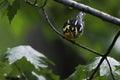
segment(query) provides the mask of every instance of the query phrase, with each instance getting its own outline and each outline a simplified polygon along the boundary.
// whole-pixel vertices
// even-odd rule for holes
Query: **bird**
[[[63,28],[62,26],[63,36],[67,39],[68,39],[72,40],[79,37],[79,36],[83,34],[84,28],[85,25],[83,20],[85,13],[81,12],[79,12],[77,16],[75,17],[77,18],[72,18],[68,20],[64,23]]]

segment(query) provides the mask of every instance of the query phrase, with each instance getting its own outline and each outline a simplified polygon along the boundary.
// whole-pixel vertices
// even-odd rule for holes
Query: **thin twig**
[[[72,43],[77,46],[89,51],[96,54],[100,56],[103,56],[102,53],[100,53],[94,50],[80,44],[75,42],[75,41],[70,40],[65,38],[54,26],[50,20],[47,14],[47,13],[44,8],[42,8],[43,12],[47,22],[48,22],[50,26],[55,32],[56,33],[61,37]]]
[[[28,79],[20,68],[17,64],[18,63],[14,63],[14,64],[20,73],[24,78],[25,80],[29,80]]]
[[[28,0],[24,0],[25,2],[26,3],[32,6],[39,8],[41,8],[45,6],[47,2],[47,0],[43,0],[45,1],[43,3],[40,7],[37,3],[38,0],[35,0],[34,3],[33,3]]]
[[[120,26],[120,19],[112,16],[108,14],[93,8],[83,4],[77,2],[72,0],[55,0],[55,1],[63,4],[67,6],[69,6],[82,11],[88,13],[97,17],[105,21],[115,24]]]
[[[106,56],[106,60],[110,70],[111,75],[113,79],[114,80],[115,80],[115,78],[112,72],[112,69],[110,63],[107,58]]]
[[[92,80],[95,74],[100,66],[104,60],[105,58],[106,60],[106,58],[111,51],[114,45],[118,38],[120,34],[120,31],[118,31],[115,36],[111,44],[108,49],[104,55],[101,59],[99,63],[95,69],[93,73],[88,80]]]
[[[37,2],[37,0],[33,1],[35,2],[33,3],[28,0],[24,0],[25,2],[26,3],[32,6],[37,7],[38,7]]]
[[[120,29],[116,34],[111,44],[106,52],[104,56],[107,56],[111,51],[114,45],[118,38],[120,34]]]

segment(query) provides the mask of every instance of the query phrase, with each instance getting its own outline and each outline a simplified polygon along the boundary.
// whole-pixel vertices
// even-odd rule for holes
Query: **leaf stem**
[[[24,78],[25,80],[29,80],[28,79],[26,76],[17,64],[18,63],[14,63],[14,64],[20,73]]]
[[[38,1],[39,0],[35,0],[34,3],[33,3],[28,0],[24,0],[25,2],[26,3],[32,6],[39,8],[41,8],[45,6],[47,2],[47,0],[44,0],[44,3],[40,6],[39,7],[37,3]]]
[[[111,75],[113,79],[114,80],[115,80],[115,78],[112,72],[112,69],[110,63],[106,57],[106,59],[107,63],[109,67]]]

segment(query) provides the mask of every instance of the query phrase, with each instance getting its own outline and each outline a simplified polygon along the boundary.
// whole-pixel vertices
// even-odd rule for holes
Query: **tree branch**
[[[113,75],[111,67],[109,61],[108,62],[107,57],[111,51],[114,45],[120,34],[120,31],[118,31],[118,32],[115,36],[111,44],[104,55],[94,50],[82,45],[71,40],[65,38],[55,27],[50,20],[45,9],[44,8],[46,4],[46,1],[48,0],[46,0],[44,4],[43,3],[42,7],[37,6],[39,5],[36,6],[36,4],[32,4],[29,2],[27,2],[28,4],[36,7],[42,8],[42,10],[46,20],[55,33],[56,33],[61,37],[74,44],[77,46],[89,51],[98,55],[102,57],[99,63],[92,74],[88,80],[92,80],[98,69],[104,60],[106,59],[107,62],[110,68],[110,70],[113,80],[115,80],[114,75]],[[102,12],[97,10],[90,7],[76,2],[71,0],[56,0],[54,1],[60,2],[64,4],[75,8],[85,12],[89,13],[102,19],[103,20],[107,21],[111,23],[113,23],[117,25],[120,25],[120,19],[114,17]],[[29,0],[25,0],[27,1]]]
[[[120,26],[120,19],[112,16],[108,14],[93,8],[83,4],[70,0],[55,0],[55,1],[63,4],[74,8],[85,12],[97,17],[103,20],[117,25]]]
[[[80,44],[75,42],[76,41],[70,40],[68,39],[63,36],[54,26],[50,20],[48,16],[46,11],[45,10],[43,6],[42,10],[46,20],[50,26],[55,32],[56,33],[61,37],[75,45],[84,49],[91,52],[97,54],[95,55],[103,56],[103,54],[92,49]]]
[[[113,79],[114,80],[115,80],[114,74],[112,73],[112,69],[110,63],[106,57],[106,59],[107,63],[109,67],[111,75]]]
[[[108,55],[111,51],[114,45],[118,38],[120,34],[120,31],[118,31],[115,36],[111,44],[104,55],[101,59],[99,63],[95,69],[93,73],[88,80],[92,80],[95,74],[100,66],[104,60],[105,59],[106,59]]]

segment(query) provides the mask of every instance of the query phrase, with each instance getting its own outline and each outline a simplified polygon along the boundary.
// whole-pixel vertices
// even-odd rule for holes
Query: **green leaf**
[[[32,72],[33,75],[37,77],[38,80],[45,80],[47,79],[43,76],[39,75],[34,72]]]
[[[100,76],[106,76],[110,75],[110,69],[108,64],[106,60],[104,60],[100,67]],[[116,66],[120,66],[120,63],[118,61],[111,57],[107,57],[107,58],[109,62],[113,73],[115,72],[117,68],[116,67]],[[88,71],[90,72],[96,68],[102,57],[96,57],[94,61],[95,62],[93,62],[87,66]]]
[[[12,1],[10,1],[14,3],[13,4],[8,6],[8,10],[7,8],[8,11],[7,14],[10,24],[12,20],[13,19],[17,12],[20,7],[20,3],[19,0],[15,0],[14,2]]]
[[[0,0],[0,9],[4,7],[2,6],[5,6],[7,4],[7,0]]]
[[[85,80],[86,79],[86,75],[85,66],[80,65],[77,67],[76,68],[75,72],[66,79],[67,80]]]
[[[12,5],[15,0],[8,0],[9,4]]]
[[[120,78],[120,69],[119,69],[114,72],[114,73],[116,80],[119,80]]]
[[[52,70],[45,68],[47,69],[42,69],[40,73],[39,72],[35,72],[41,76],[41,75],[45,75],[43,76],[47,79],[45,80],[60,80],[60,77],[58,75],[54,74]],[[42,79],[41,78],[41,80],[42,80]]]
[[[10,67],[11,66],[6,63],[4,63],[0,61],[0,80],[6,80],[5,77],[5,76],[11,72],[12,70],[12,68]]]
[[[104,61],[100,67],[100,76],[109,75],[110,71],[109,67],[106,60],[104,60]],[[109,62],[113,72],[116,70],[116,66],[120,66],[120,63],[118,61],[111,57],[107,57],[107,58]]]
[[[120,69],[118,70],[117,70],[114,72],[118,75],[120,75]]]
[[[30,46],[19,46],[15,47],[10,49],[11,48],[9,48],[6,53],[7,54],[6,58],[8,58],[9,64],[13,64],[14,63],[18,60],[22,59],[24,56],[27,60],[27,61],[34,65],[35,68],[37,69],[42,68],[46,68],[47,67],[46,62],[42,59],[45,58],[43,59],[47,58],[41,53],[35,50]]]
[[[100,61],[101,57],[96,57],[92,63],[87,65],[86,68],[88,72],[90,72],[95,69]]]
[[[37,0],[36,4],[34,5],[41,6],[45,3],[45,1],[47,0]],[[34,4],[35,2],[35,0],[28,0],[29,3]]]

